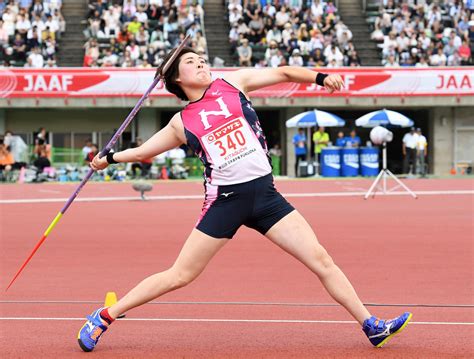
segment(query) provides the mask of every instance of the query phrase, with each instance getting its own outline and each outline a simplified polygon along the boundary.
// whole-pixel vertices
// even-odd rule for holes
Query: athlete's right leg
[[[228,241],[228,239],[217,239],[205,234],[197,229],[193,229],[173,266],[167,270],[153,275],[145,279],[129,292],[115,304],[108,308],[108,314],[113,319],[133,308],[148,302],[166,293],[182,287],[190,283],[201,273],[212,258]],[[100,316],[100,309],[89,316],[87,321],[78,333],[79,344],[84,351],[89,351],[93,350],[103,332],[107,329],[108,325]]]

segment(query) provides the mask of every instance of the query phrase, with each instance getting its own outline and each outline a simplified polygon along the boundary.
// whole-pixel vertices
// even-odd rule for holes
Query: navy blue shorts
[[[239,228],[243,225],[256,230],[264,234],[275,224],[281,219],[294,210],[294,207],[287,202],[279,192],[275,189],[272,174],[244,183],[232,185],[218,186],[208,186],[206,190],[206,198],[203,207],[201,217],[197,223],[196,228],[206,234],[215,238],[232,238]]]

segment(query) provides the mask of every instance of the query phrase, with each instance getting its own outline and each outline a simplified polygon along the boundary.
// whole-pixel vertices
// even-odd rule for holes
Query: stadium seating
[[[381,64],[388,67],[411,66],[421,67],[436,66],[454,66],[473,65],[472,57],[474,38],[474,2],[470,0],[418,1],[406,1],[384,0],[379,7],[375,4],[368,6],[368,22],[373,27],[372,40],[377,41],[381,50]]]
[[[236,53],[235,64],[240,66],[275,67],[284,65],[317,66],[339,67],[344,66],[360,66],[360,60],[351,41],[353,32],[341,21],[333,1],[314,0],[307,2],[300,0],[284,1],[286,2],[247,0],[242,5],[240,0],[230,0],[228,7],[230,31],[229,38],[232,52]],[[250,53],[251,61],[244,60]]]
[[[66,23],[61,12],[62,0],[50,0],[46,1],[36,0],[10,0],[10,1],[0,1],[0,12],[1,16],[0,23],[0,63],[6,67],[12,66],[19,67],[23,66],[33,68],[52,67],[56,66],[57,41],[65,30]]]
[[[177,45],[186,34],[191,34],[191,47],[207,58],[207,44],[202,32],[201,25],[203,17],[203,10],[201,4],[182,1],[142,0],[106,1],[98,0],[89,2],[88,27],[85,34],[88,39],[85,46],[84,66],[93,67],[141,67],[145,68],[159,65],[166,52]]]

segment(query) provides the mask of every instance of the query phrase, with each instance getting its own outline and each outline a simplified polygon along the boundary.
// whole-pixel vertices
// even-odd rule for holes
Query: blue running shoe
[[[83,351],[88,352],[93,350],[97,344],[101,336],[108,328],[108,324],[100,317],[100,312],[105,308],[100,308],[94,312],[89,316],[87,316],[87,320],[80,330],[78,334],[78,342]]]
[[[391,337],[400,332],[407,326],[412,317],[412,313],[406,312],[400,316],[396,318],[387,321],[379,319],[373,316],[370,318],[364,321],[362,329],[365,333],[371,342],[374,346],[379,348],[383,346]]]

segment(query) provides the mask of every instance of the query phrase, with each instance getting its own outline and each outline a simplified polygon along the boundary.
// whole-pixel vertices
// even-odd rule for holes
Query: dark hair
[[[167,90],[182,100],[187,101],[189,100],[187,96],[182,89],[175,81],[179,75],[179,68],[180,58],[184,55],[188,53],[192,53],[197,54],[195,50],[189,47],[184,47],[176,58],[171,64],[164,75],[163,78],[164,83]],[[175,53],[176,49],[172,49],[164,58],[162,63],[156,71],[155,78],[160,75],[162,75],[162,71],[164,66],[169,60],[174,53]]]

